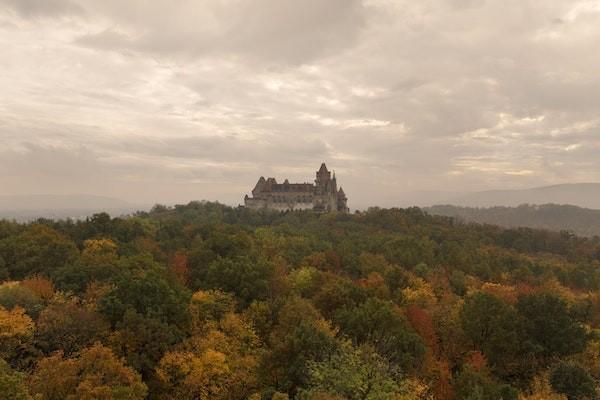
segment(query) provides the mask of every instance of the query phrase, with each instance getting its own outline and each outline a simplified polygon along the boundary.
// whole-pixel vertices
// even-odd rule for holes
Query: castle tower
[[[317,187],[322,188],[326,188],[328,183],[331,179],[331,174],[328,170],[325,163],[322,163],[319,170],[316,172],[316,176],[315,183]]]

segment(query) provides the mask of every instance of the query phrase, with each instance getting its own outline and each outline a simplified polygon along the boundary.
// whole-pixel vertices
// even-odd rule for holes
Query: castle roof
[[[328,172],[328,170],[325,163],[322,163],[319,170],[320,173],[324,172]]]

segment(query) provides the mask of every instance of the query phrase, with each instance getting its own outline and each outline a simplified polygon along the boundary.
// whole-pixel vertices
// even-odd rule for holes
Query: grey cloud
[[[78,37],[75,42],[82,45],[105,50],[132,50],[168,56],[203,56],[218,55],[235,59],[240,57],[264,65],[265,61],[292,65],[305,63],[324,56],[328,56],[354,44],[365,22],[365,8],[359,0],[311,0],[300,2],[292,0],[264,0],[239,2],[234,5],[226,1],[218,0],[206,2],[189,2],[176,8],[170,8],[170,13],[164,13],[164,7],[170,7],[170,3],[161,0],[147,6],[142,14],[131,12],[131,5],[106,1],[107,5],[97,7],[103,12],[116,18],[131,33],[130,37],[111,28]]]
[[[223,136],[200,136],[157,139],[147,139],[142,142],[129,140],[114,143],[117,149],[122,149],[131,154],[137,154],[156,157],[167,157],[176,159],[199,160],[221,163],[236,163],[268,166],[295,166],[318,162],[329,157],[326,143],[318,139],[312,140],[300,137],[292,139],[279,137],[275,135],[254,140],[249,140],[237,135]]]
[[[358,1],[189,1],[185,2],[121,0],[54,2],[45,15],[63,15],[70,12],[59,4],[76,4],[85,15],[40,24],[18,18],[13,11],[0,15],[0,45],[7,56],[1,58],[0,133],[5,148],[0,165],[14,178],[0,172],[0,182],[14,192],[39,187],[59,191],[85,191],[128,198],[153,197],[221,199],[236,203],[261,174],[300,180],[312,179],[313,170],[323,161],[337,170],[341,183],[356,204],[373,202],[368,193],[381,193],[380,203],[389,205],[408,191],[513,188],[553,183],[600,180],[599,148],[600,58],[594,48],[600,37],[600,12],[585,1],[488,0]],[[38,170],[51,171],[40,185]]]
[[[52,17],[68,15],[79,15],[83,14],[83,8],[73,1],[69,0],[0,0],[0,6],[3,5],[16,11],[20,15],[27,18],[32,17]]]

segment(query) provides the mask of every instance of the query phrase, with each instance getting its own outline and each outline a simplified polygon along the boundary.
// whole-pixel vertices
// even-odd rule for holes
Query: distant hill
[[[460,195],[449,199],[443,202],[438,202],[438,204],[451,204],[459,206],[472,207],[493,207],[497,206],[514,207],[524,204],[566,204],[593,209],[600,209],[600,183],[579,183],[577,184],[563,184],[519,190],[494,190],[477,192]]]
[[[6,195],[0,197],[0,218],[13,219],[24,221],[40,218],[83,218],[98,212],[107,212],[114,216],[131,213],[143,207],[121,200],[109,197],[89,195]]]
[[[499,207],[483,208],[461,207],[449,205],[441,205],[424,208],[429,214],[454,217],[465,222],[473,222],[498,225],[505,227],[527,227],[552,230],[556,231],[569,230],[580,236],[600,236],[600,210],[588,209],[570,205],[544,204],[546,205],[521,205],[517,207]]]

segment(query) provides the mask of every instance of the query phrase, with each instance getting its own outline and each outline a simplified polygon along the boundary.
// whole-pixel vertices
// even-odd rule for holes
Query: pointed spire
[[[328,172],[327,168],[325,163],[322,163],[320,167],[319,172]]]

